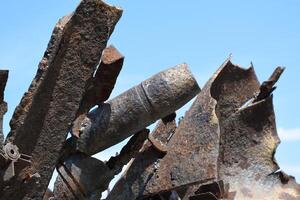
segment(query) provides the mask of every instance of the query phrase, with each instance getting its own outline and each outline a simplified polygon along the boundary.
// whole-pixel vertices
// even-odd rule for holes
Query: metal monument
[[[10,123],[10,131],[5,139],[2,128],[3,117],[7,110],[4,91],[8,77],[8,70],[0,70],[0,200],[99,200],[113,178],[122,171],[123,166],[127,165],[126,170],[107,196],[106,200],[218,200],[267,199],[300,200],[300,187],[293,177],[281,171],[274,158],[275,152],[280,140],[277,134],[273,104],[273,92],[284,68],[278,66],[267,80],[260,84],[252,65],[248,68],[243,68],[232,63],[230,57],[223,63],[201,90],[187,64],[180,64],[158,73],[114,98],[109,99],[126,58],[112,45],[106,44],[122,14],[122,9],[109,5],[101,0],[82,0],[74,12],[61,18],[55,26],[48,46],[38,66],[37,73],[27,91],[16,108]],[[92,156],[128,138],[128,142],[119,153],[105,162],[97,159]],[[176,120],[176,111],[195,97],[194,102],[183,118]],[[47,188],[55,168],[58,172],[53,191]],[[147,127],[157,121],[156,127],[151,132]]]

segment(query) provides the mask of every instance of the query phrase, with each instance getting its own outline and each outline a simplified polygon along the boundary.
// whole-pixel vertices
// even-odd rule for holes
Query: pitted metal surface
[[[131,135],[153,123],[157,120],[166,116],[172,113],[185,104],[195,96],[197,95],[200,89],[195,79],[188,68],[186,64],[181,64],[157,74],[138,85],[132,88],[109,101],[101,105],[96,109],[92,110],[84,121],[84,126],[82,129],[82,133],[77,141],[77,150],[84,152],[90,155],[94,154],[122,141]]]

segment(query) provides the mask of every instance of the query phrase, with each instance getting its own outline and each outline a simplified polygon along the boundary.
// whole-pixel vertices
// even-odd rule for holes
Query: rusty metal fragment
[[[6,141],[18,146],[21,153],[24,153],[32,156],[32,164],[27,167],[21,166],[16,171],[16,176],[6,183],[1,195],[0,199],[41,199],[45,192],[55,166],[60,156],[61,150],[68,132],[74,119],[85,91],[86,86],[98,64],[100,59],[102,50],[105,48],[107,41],[121,15],[122,11],[114,7],[110,6],[99,0],[83,0],[71,16],[63,19],[59,24],[60,27],[53,32],[58,31],[57,35],[49,46],[56,53],[45,58],[45,63],[40,66],[37,77],[41,77],[31,83],[33,85],[29,90],[30,95],[23,99],[20,105],[16,110],[12,123],[12,131]],[[41,68],[46,69],[44,73],[39,72]],[[57,39],[61,42],[56,43]]]
[[[253,84],[252,77],[256,80],[256,78],[253,74],[253,69],[243,70],[231,63],[229,59],[218,69],[215,75],[211,78],[200,93],[180,124],[174,135],[168,144],[168,148],[169,150],[166,156],[160,161],[159,166],[151,180],[148,182],[143,195],[159,193],[163,191],[167,191],[180,186],[199,181],[203,181],[218,180],[218,162],[217,162],[219,155],[219,120],[218,120],[215,108],[217,104],[216,100],[211,95],[211,88],[218,77],[222,74],[223,81],[229,83],[223,87],[228,87],[232,89],[231,93],[235,94],[245,102],[247,101],[247,97],[239,97],[241,91],[240,85],[242,85],[241,81],[244,77],[246,81],[245,87],[251,88]],[[237,108],[241,105],[235,105],[237,100],[231,98],[228,103],[236,106],[233,106]],[[255,86],[259,89],[259,84]],[[237,86],[236,88],[232,86]]]
[[[115,175],[116,175],[121,172],[122,169],[124,165],[125,165],[133,158],[137,155],[139,151],[142,147],[146,139],[148,138],[149,134],[149,129],[144,129],[140,131],[132,136],[126,145],[121,150],[119,155],[111,157],[106,164],[112,170],[113,170]]]
[[[285,68],[283,67],[277,67],[272,74],[268,80],[263,82],[260,87],[260,92],[255,99],[254,102],[257,102],[266,98],[277,88],[274,86],[279,79],[282,73],[284,72]]]
[[[217,200],[221,199],[225,200],[229,200],[233,199],[233,195],[229,193],[229,184],[223,184],[225,183],[222,180],[202,185],[193,193],[195,194],[191,195],[188,191],[186,195],[186,196],[181,199],[184,200],[210,200],[208,199]]]
[[[43,198],[43,200],[54,200],[53,192],[49,189],[48,188]]]
[[[148,141],[143,145],[143,146],[140,152],[129,164],[127,169],[108,196],[106,200],[120,200],[135,199],[141,196],[144,191],[146,185],[153,175],[155,171],[159,166],[159,161],[165,154],[159,151]],[[165,144],[167,144],[169,140],[173,135],[176,129],[175,114],[172,114],[160,120],[152,133],[151,133],[154,138]]]
[[[59,174],[55,183],[54,195],[56,199],[101,199],[101,193],[107,189],[110,182],[114,177],[116,175],[121,171],[123,166],[129,162],[131,158],[134,158],[138,151],[141,147],[147,138],[149,133],[149,129],[145,129],[135,134],[123,148],[118,156],[112,158],[106,163],[79,153],[69,156],[67,160],[61,162],[57,168]]]
[[[145,154],[141,152],[140,156],[146,158],[148,162],[142,166],[142,160],[134,160],[122,178],[109,195],[108,199],[153,199],[154,195],[158,197],[167,192],[174,190],[178,192],[179,196],[185,200],[190,199],[294,199],[300,198],[300,187],[293,178],[286,175],[282,172],[277,172],[279,168],[274,160],[274,154],[279,141],[277,134],[271,94],[275,84],[284,68],[277,68],[269,80],[260,85],[258,81],[252,66],[248,69],[244,69],[232,64],[229,58],[217,71],[205,86],[190,109],[186,114],[167,146],[167,154],[159,160],[148,158],[149,153]],[[216,182],[220,180],[224,180],[224,191],[218,193],[209,191],[200,192],[198,188],[203,188],[209,182]],[[155,165],[155,169],[149,167],[141,171],[141,167]],[[136,177],[135,174],[141,174],[141,177]]]
[[[85,94],[81,102],[81,104],[77,113],[77,117],[73,124],[72,130],[72,134],[79,137],[81,132],[80,130],[81,124],[89,110],[96,105],[99,105],[108,99],[113,89],[116,82],[118,76],[122,68],[124,57],[115,47],[111,45],[110,47],[105,48],[102,54],[101,62],[93,78],[89,83]]]
[[[77,150],[91,155],[101,151],[125,139],[134,133],[153,123],[158,119],[164,117],[173,112],[182,106],[195,96],[200,90],[197,83],[186,64],[181,64],[157,74],[148,79],[111,100],[103,104],[96,109],[92,110],[82,122],[80,130],[82,131],[77,141]]]
[[[219,178],[230,184],[231,189],[236,192],[236,199],[281,199],[280,197],[284,192],[295,198],[300,198],[300,188],[292,178],[281,179],[279,175],[283,173],[278,171],[279,167],[274,159],[275,150],[280,141],[276,131],[274,110],[273,112],[272,96],[250,105],[242,110],[235,113],[222,123],[220,143],[219,174]]]
[[[233,85],[229,82],[225,81],[221,74],[216,80],[211,90],[212,96],[218,102],[216,107],[220,128],[220,144],[218,164],[218,179],[224,180],[224,182],[230,184],[230,190],[236,192],[236,199],[280,199],[281,193],[286,192],[294,198],[299,198],[300,191],[299,188],[292,179],[288,179],[285,183],[280,180],[276,171],[280,169],[274,160],[275,151],[280,141],[276,132],[275,115],[273,109],[272,97],[271,93],[274,89],[273,87],[283,70],[282,68],[277,68],[269,80],[265,82],[259,87],[260,92],[256,99],[245,107],[243,105],[248,98],[250,101],[254,93],[258,93],[258,80],[252,79],[253,84],[249,85],[250,80],[242,79],[240,85]],[[235,104],[229,104],[231,99],[235,99]],[[232,92],[233,88],[240,88],[239,91]]]
[[[95,158],[90,157],[83,154],[74,154],[76,155],[71,155],[68,159],[58,165],[57,170],[59,175],[56,181],[54,191],[54,195],[55,199],[70,199],[68,200],[77,199],[100,199],[101,193],[107,189],[109,182],[113,179],[114,175],[113,171],[110,170],[105,163]]]
[[[5,162],[5,153],[3,150],[4,135],[3,130],[3,118],[5,114],[7,111],[7,104],[4,100],[4,92],[6,85],[6,83],[8,78],[8,74],[9,74],[8,70],[0,70],[0,167],[3,167]],[[0,171],[0,175],[2,176],[3,172]]]
[[[3,145],[4,138],[3,131],[3,118],[4,114],[7,112],[7,104],[4,100],[4,92],[6,84],[8,77],[8,70],[0,70],[0,149],[2,149]]]

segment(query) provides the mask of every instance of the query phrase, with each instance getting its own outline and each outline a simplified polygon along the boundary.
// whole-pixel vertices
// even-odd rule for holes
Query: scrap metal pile
[[[28,90],[15,110],[10,123],[11,130],[4,141],[3,136],[2,123],[7,107],[3,97],[8,74],[5,70],[0,70],[0,135],[1,145],[0,168],[0,200],[36,199],[100,199],[103,191],[107,190],[109,182],[121,172],[124,165],[128,164],[125,172],[107,196],[106,200],[120,200],[151,199],[164,200],[269,199],[300,200],[300,187],[293,178],[282,172],[274,159],[275,150],[280,141],[276,131],[275,117],[272,103],[274,86],[285,68],[278,67],[267,81],[260,84],[252,67],[245,69],[233,64],[228,58],[201,90],[186,64],[181,64],[161,72],[114,98],[108,101],[122,67],[124,58],[114,46],[107,46],[107,42],[122,14],[122,10],[98,0],[82,0],[75,11],[59,20],[55,27],[46,51],[38,67],[37,73]],[[91,156],[108,148],[122,141],[132,136],[119,154],[104,162]],[[175,112],[193,98],[197,97],[191,107],[177,125]],[[47,188],[55,167],[59,174],[56,180],[53,191]],[[152,132],[145,127],[159,121]],[[72,137],[67,137],[70,132]]]

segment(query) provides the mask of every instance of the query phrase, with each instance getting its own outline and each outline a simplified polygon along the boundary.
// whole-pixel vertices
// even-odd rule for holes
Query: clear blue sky
[[[287,68],[283,76],[278,83],[278,88],[275,92],[275,107],[277,123],[282,140],[276,155],[280,165],[284,170],[296,176],[300,181],[300,113],[299,102],[300,96],[299,83],[300,65],[300,0],[262,0],[242,1],[238,0],[216,1],[206,1],[192,0],[188,1],[172,0],[133,1],[111,0],[110,3],[121,6],[124,10],[123,16],[117,26],[109,43],[113,44],[126,56],[125,63],[112,96],[114,96],[138,83],[157,72],[183,62],[187,62],[198,81],[201,87],[231,52],[233,56],[233,62],[246,67],[253,61],[258,76],[261,81],[265,80],[272,72],[276,66],[281,65]],[[55,24],[60,17],[74,10],[79,1],[65,0],[66,1],[57,0],[39,1],[29,0],[23,1],[12,0],[0,2],[0,68],[10,69],[10,75],[6,91],[6,100],[9,104],[9,111],[5,118],[5,133],[9,131],[8,123],[14,109],[23,94],[27,89],[36,71],[38,63],[43,54]],[[183,115],[188,106],[180,110],[179,115]]]

